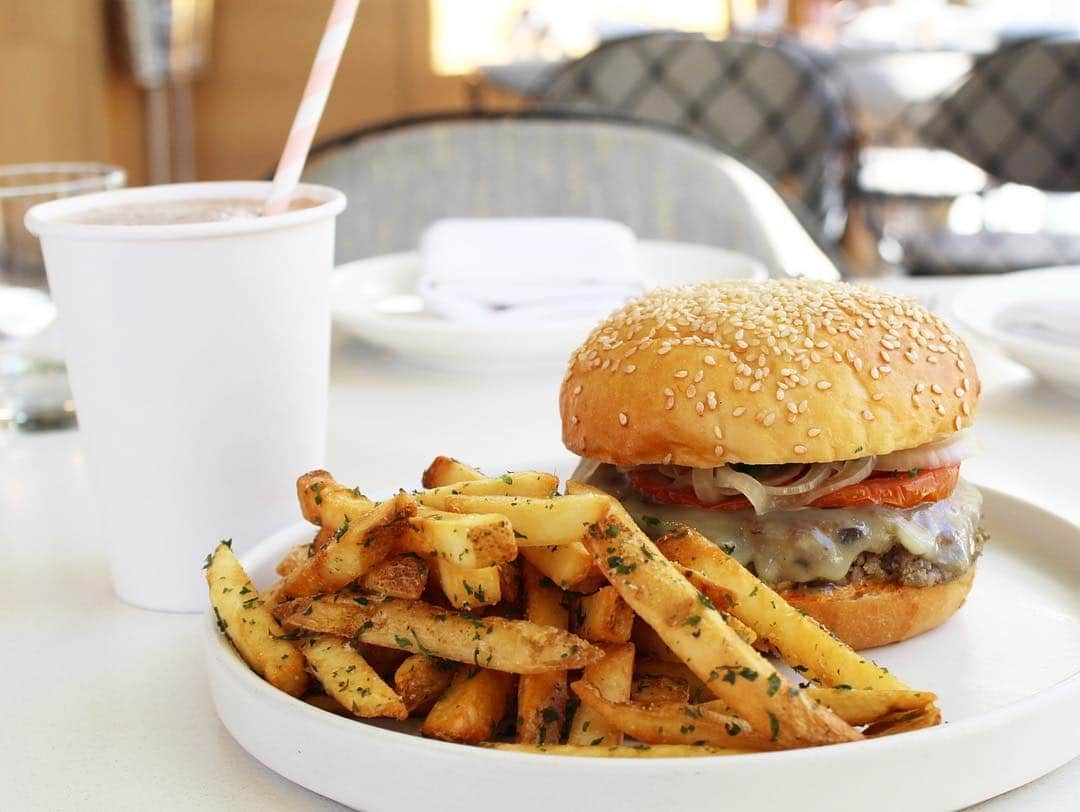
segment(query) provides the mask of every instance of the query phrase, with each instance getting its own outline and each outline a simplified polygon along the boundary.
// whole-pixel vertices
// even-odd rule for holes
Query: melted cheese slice
[[[590,482],[616,495],[646,533],[655,538],[684,525],[692,526],[745,565],[752,565],[757,575],[770,584],[844,580],[857,557],[864,552],[884,554],[897,545],[950,572],[963,572],[971,565],[974,554],[974,541],[981,514],[982,498],[978,489],[961,479],[950,498],[909,509],[869,506],[833,509],[810,508],[772,512],[759,516],[750,511],[719,511],[644,502],[627,484],[625,477],[611,466],[603,465]]]

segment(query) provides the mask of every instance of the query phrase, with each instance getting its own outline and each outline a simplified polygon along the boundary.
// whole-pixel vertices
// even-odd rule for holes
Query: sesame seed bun
[[[560,396],[564,445],[581,456],[620,465],[667,464],[705,468],[731,463],[769,464],[836,461],[912,448],[947,436],[973,423],[981,384],[966,346],[940,319],[915,302],[871,287],[826,282],[773,280],[765,282],[718,282],[655,290],[629,303],[599,325],[571,358]]]
[[[976,569],[973,565],[967,572],[957,579],[931,586],[917,587],[888,582],[867,581],[836,587],[826,591],[798,589],[780,590],[779,594],[792,606],[814,617],[848,645],[857,650],[890,644],[911,638],[938,626],[951,617],[964,603],[973,583]]]

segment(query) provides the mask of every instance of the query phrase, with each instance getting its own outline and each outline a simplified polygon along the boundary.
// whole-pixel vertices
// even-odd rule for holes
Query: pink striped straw
[[[302,172],[317,128],[322,116],[359,4],[361,0],[335,0],[332,8],[298,109],[274,175],[272,188],[261,213],[265,216],[282,213],[287,210],[291,198]]]

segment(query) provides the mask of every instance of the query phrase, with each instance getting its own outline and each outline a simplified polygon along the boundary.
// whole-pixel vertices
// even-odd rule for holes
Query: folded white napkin
[[[639,265],[636,239],[631,229],[620,223],[598,219],[548,218],[498,218],[494,219],[446,219],[432,224],[420,238],[421,271],[417,290],[429,309],[447,320],[476,322],[496,320],[533,321],[598,319],[650,286]]]

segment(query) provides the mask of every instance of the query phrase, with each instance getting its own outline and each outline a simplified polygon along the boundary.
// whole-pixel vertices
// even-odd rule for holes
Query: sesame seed
[[[962,427],[962,419],[958,414],[955,418],[954,423],[955,428],[958,432]]]
[[[822,430],[819,428],[815,427],[808,430],[807,437],[814,438],[820,435]]]
[[[944,391],[941,386],[935,383],[931,385],[931,391],[935,394],[941,395]]]
[[[692,399],[696,396],[697,392],[696,386],[690,385],[686,390],[686,395],[688,399]]]
[[[719,425],[713,426],[713,434],[717,440],[722,440],[723,436],[722,431]]]
[[[767,427],[772,425],[775,421],[775,413],[769,412],[765,414],[762,420],[763,425]]]
[[[789,412],[793,414],[798,414],[798,405],[794,402],[788,402],[786,407]]]
[[[718,402],[714,391],[708,391],[706,401],[710,410],[714,410],[717,408]]]
[[[746,406],[740,406],[733,409],[732,413],[733,417],[739,417],[743,415],[746,411]]]
[[[816,388],[823,391],[830,389],[832,385],[830,381],[823,380],[819,380],[816,385]]]
[[[881,400],[885,397],[883,393],[877,392],[879,393],[875,393],[871,396],[871,400],[876,402]]]
[[[874,420],[874,415],[872,411],[868,409],[862,410],[862,416],[865,420],[870,421]]]
[[[801,455],[806,453],[807,449],[806,445],[800,444],[794,444],[793,449],[794,453]]]
[[[700,383],[703,379],[704,375],[703,371],[699,370],[695,375],[693,379],[693,383]]]
[[[946,410],[943,404],[938,403],[934,405],[938,414],[944,416]]]
[[[882,360],[887,364],[891,362],[891,357],[889,353],[885,350],[881,350],[879,354]]]
[[[970,405],[965,401],[961,405],[962,411],[965,416],[969,416],[971,412]]]
[[[745,350],[749,346],[747,342],[743,340],[736,340],[736,346],[741,349]]]
[[[807,412],[808,408],[808,400],[804,399],[805,400],[800,401],[798,405],[798,413],[803,414]]]
[[[662,464],[667,465],[671,463],[672,459],[672,454],[668,452],[662,460]]]
[[[670,410],[674,408],[675,402],[673,397],[669,397],[665,403],[665,409]]]
[[[926,388],[925,383],[920,382],[915,385],[915,392],[920,394],[924,392]]]
[[[663,344],[657,351],[657,355],[664,355],[670,352],[672,348],[670,344]]]
[[[721,457],[724,453],[724,449],[722,445],[718,445],[714,446],[714,456]]]
[[[582,391],[582,387],[579,383],[573,390],[573,395],[579,395]]]
[[[959,387],[954,390],[955,397],[959,398],[963,398],[965,394],[965,388]]]
[[[683,379],[688,377],[688,371],[684,369],[680,369],[674,373],[674,377],[678,379]]]
[[[578,422],[578,418],[576,415],[572,415],[571,418],[571,424],[573,425],[577,425],[579,421]]]
[[[778,388],[775,395],[777,401],[783,401],[785,397],[785,388]]]
[[[705,410],[705,406],[703,402],[699,401],[695,404],[695,409],[699,417],[704,415]]]
[[[632,364],[628,364],[624,369],[625,374],[632,374],[636,369],[636,365]]]
[[[887,374],[891,373],[892,369],[891,365],[885,364],[879,367],[879,371],[883,374]]]
[[[662,390],[664,395],[669,398],[674,397],[675,393],[671,387],[666,387]]]
[[[762,386],[762,382],[760,381],[756,381],[749,386],[749,392],[757,392],[761,390]]]
[[[861,358],[857,357],[852,361],[854,367],[857,372],[861,372],[863,368],[863,362]]]
[[[622,412],[618,413],[618,420],[620,424],[624,427],[628,425],[628,418],[626,414]]]
[[[880,378],[879,367],[875,366],[871,368],[870,374],[872,378],[876,380]]]
[[[704,363],[709,366],[715,366],[717,362],[714,356],[710,355],[705,355],[703,358]]]

